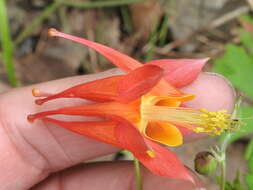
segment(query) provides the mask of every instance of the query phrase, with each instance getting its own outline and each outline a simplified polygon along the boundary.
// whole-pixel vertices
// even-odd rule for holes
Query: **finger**
[[[5,163],[3,172],[9,175],[1,176],[0,181],[6,184],[6,187],[16,187],[11,179],[16,179],[22,189],[27,189],[34,183],[46,177],[51,171],[57,171],[95,157],[118,151],[116,148],[76,134],[54,125],[38,121],[33,124],[28,123],[26,119],[28,114],[51,109],[58,107],[77,105],[84,102],[84,100],[74,99],[64,99],[56,100],[42,106],[38,106],[34,104],[34,98],[31,94],[31,90],[35,87],[48,92],[53,93],[61,91],[74,85],[104,77],[118,74],[119,70],[111,70],[106,72],[94,75],[81,76],[63,79],[40,84],[22,88],[15,89],[7,93],[0,95],[0,151],[6,153],[0,156],[0,162]],[[226,81],[218,76],[212,76],[212,80],[206,80],[210,74],[205,74],[192,85],[192,93],[196,93],[198,99],[198,93],[200,94],[209,86],[216,86],[219,80],[219,89],[213,88],[214,91],[218,91],[218,95],[222,90],[224,98],[231,99],[232,90]],[[203,95],[201,101],[191,105],[201,105],[205,107],[223,104],[224,99],[220,99],[210,102],[210,98],[206,99]],[[227,103],[232,107],[232,100]],[[189,91],[191,88],[186,88],[185,91]]]
[[[182,91],[186,93],[195,94],[196,98],[186,104],[187,106],[197,108],[205,108],[211,111],[216,111],[224,109],[228,110],[230,113],[233,109],[234,104],[236,96],[234,88],[232,86],[227,79],[220,75],[216,73],[211,73],[205,72],[207,73],[201,73],[199,76],[193,83],[182,89]]]
[[[48,176],[50,172],[61,170],[67,167],[72,166],[85,160],[91,159],[96,157],[118,151],[118,148],[107,145],[85,137],[78,135],[59,127],[48,123],[44,123],[39,121],[32,124],[28,122],[26,118],[28,114],[59,107],[77,105],[84,102],[83,100],[73,99],[75,100],[67,100],[65,99],[53,101],[42,106],[37,106],[34,102],[34,98],[32,95],[31,90],[35,87],[52,93],[61,91],[74,85],[96,79],[119,73],[112,71],[94,75],[81,76],[63,79],[31,86],[14,89],[6,93],[0,95],[0,153],[1,172],[6,175],[1,175],[0,179],[0,183],[4,184],[3,189],[28,189],[34,184]],[[14,183],[12,179],[16,179]]]
[[[113,163],[107,162],[109,163],[95,163],[80,167],[73,168],[51,176],[40,184],[39,184],[32,190],[57,190],[63,189],[68,190],[77,189],[98,190],[102,189],[111,190],[123,190],[136,189],[134,169],[132,162],[121,162]],[[183,190],[187,189],[188,190],[200,189],[200,188],[204,189],[203,185],[197,176],[193,176],[196,182],[196,185],[186,181],[156,176],[152,174],[144,168],[142,168],[143,185],[143,189],[147,190],[151,190],[155,189],[160,190],[172,189]]]

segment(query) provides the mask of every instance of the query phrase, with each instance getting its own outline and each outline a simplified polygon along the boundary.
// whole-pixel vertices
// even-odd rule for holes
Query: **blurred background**
[[[48,28],[53,27],[65,32],[104,44],[127,54],[143,62],[154,59],[169,58],[199,58],[210,57],[211,59],[204,69],[206,71],[212,71],[220,73],[227,77],[236,88],[238,94],[243,95],[243,103],[240,109],[242,117],[253,116],[253,0],[245,0],[5,0],[0,0],[0,93],[14,87],[21,86],[72,76],[100,72],[113,67],[113,65],[91,50],[69,41],[52,38],[48,38],[47,33]],[[231,184],[240,178],[241,183],[247,184],[249,188],[253,189],[253,142],[252,138],[253,126],[253,120],[243,120],[244,125],[241,129],[233,134],[230,140],[231,144],[228,149],[228,182],[227,189],[233,189]],[[176,149],[182,160],[193,169],[193,161],[196,153],[204,150],[218,142],[214,137],[201,141],[185,145]],[[208,183],[210,189],[217,189],[215,177],[201,178]],[[116,155],[112,155],[104,159],[112,159]],[[241,172],[238,179],[236,171]]]

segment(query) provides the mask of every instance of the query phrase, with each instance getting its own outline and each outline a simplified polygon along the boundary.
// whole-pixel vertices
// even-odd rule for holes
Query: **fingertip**
[[[186,103],[187,106],[197,108],[205,108],[211,111],[215,111],[225,109],[229,111],[230,112],[232,112],[234,105],[236,97],[235,89],[233,87],[229,81],[224,77],[223,76],[216,73],[211,73],[207,72],[205,73],[201,73],[199,76],[193,83],[186,87],[182,89],[183,92],[192,94],[196,94],[196,98],[190,102]]]

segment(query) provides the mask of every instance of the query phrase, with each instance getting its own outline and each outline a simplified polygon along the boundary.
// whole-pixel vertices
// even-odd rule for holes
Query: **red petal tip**
[[[57,36],[58,32],[59,33],[56,29],[52,28],[51,27],[48,31],[48,35],[52,37],[55,36]]]
[[[56,30],[57,29],[52,28],[48,30],[48,35],[51,36],[59,37],[64,38],[83,45],[91,48],[99,53],[103,56],[108,60],[120,68],[127,71],[130,71],[139,67],[143,65],[142,64],[136,60],[120,52],[101,44],[94,42],[81,38],[67,34],[64,33]]]
[[[201,71],[203,67],[209,59],[210,58],[204,58],[200,59],[164,59],[151,61],[146,64],[149,64],[156,65],[164,69],[165,70],[164,79],[172,85],[178,88],[181,88],[188,85],[196,79]]]
[[[35,99],[35,104],[39,105],[43,105],[41,104],[45,103],[44,99],[37,99],[36,101]]]
[[[31,123],[33,123],[36,118],[35,119],[34,115],[31,114],[27,116],[27,120]]]

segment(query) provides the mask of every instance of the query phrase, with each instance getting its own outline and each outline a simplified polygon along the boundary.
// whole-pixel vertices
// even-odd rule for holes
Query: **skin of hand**
[[[0,95],[0,154],[1,173],[0,178],[1,190],[23,190],[27,189],[44,190],[54,190],[61,189],[70,190],[74,189],[97,190],[101,189],[112,190],[124,190],[135,189],[135,179],[132,162],[115,162],[84,164],[77,166],[81,162],[118,151],[119,149],[73,133],[55,125],[38,120],[33,123],[29,123],[26,118],[28,114],[35,113],[44,110],[48,110],[60,107],[79,105],[86,102],[80,99],[63,99],[55,100],[42,106],[35,105],[31,91],[33,87],[46,92],[55,93],[63,90],[78,84],[110,76],[119,74],[119,70],[113,69],[102,73],[83,76],[79,76],[13,89]],[[196,99],[188,103],[189,106],[199,108],[206,108],[212,111],[223,109],[232,110],[235,98],[234,90],[223,77],[210,73],[201,73],[199,77],[190,85],[181,90],[184,92],[196,94]],[[188,182],[156,176],[150,173],[147,169],[143,168],[142,172],[143,176],[143,185],[145,190],[157,189],[158,190],[170,189],[185,190],[198,189]],[[194,134],[186,137],[186,141],[190,141],[202,136]],[[197,186],[200,190],[203,187],[200,182]],[[81,119],[75,117],[74,120]]]

